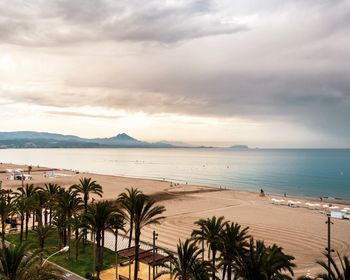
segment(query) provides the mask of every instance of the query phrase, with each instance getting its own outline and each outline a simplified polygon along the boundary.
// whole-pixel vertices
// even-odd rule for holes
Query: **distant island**
[[[250,150],[250,148],[246,145],[234,145],[228,148],[231,148],[229,149],[238,150]]]

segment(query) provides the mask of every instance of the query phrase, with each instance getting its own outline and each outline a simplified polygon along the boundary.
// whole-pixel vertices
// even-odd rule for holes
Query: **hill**
[[[124,133],[119,134],[113,137],[107,138],[95,138],[91,139],[78,137],[73,135],[65,135],[54,133],[28,131],[17,131],[13,132],[0,132],[0,148],[167,148],[178,147],[178,146],[160,142],[152,143],[138,140]]]

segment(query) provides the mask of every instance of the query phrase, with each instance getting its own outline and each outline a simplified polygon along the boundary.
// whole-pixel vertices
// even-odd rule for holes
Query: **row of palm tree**
[[[243,228],[239,224],[227,221],[224,221],[224,217],[215,217],[198,220],[195,224],[198,228],[193,230],[191,237],[182,242],[181,239],[177,246],[177,256],[169,252],[169,258],[158,264],[166,268],[158,275],[171,273],[175,279],[184,280],[211,280],[219,279],[218,274],[220,269],[222,279],[233,280],[231,279],[254,280],[287,280],[293,278],[295,265],[293,256],[285,254],[282,248],[275,244],[268,246],[262,241],[254,239],[248,232],[248,227]],[[349,258],[345,256],[341,257],[338,253],[339,263],[331,256],[326,256],[330,258],[331,268],[323,261],[316,262],[324,268],[326,272],[318,275],[315,279],[336,280],[350,280],[350,265]],[[205,248],[210,253],[206,261],[204,256]],[[304,276],[298,279],[311,279]]]
[[[177,247],[177,258],[170,253],[170,263],[161,264],[167,268],[164,273],[170,273],[174,275],[175,279],[184,280],[195,280],[199,279],[208,280],[211,278],[213,280],[218,279],[219,269],[222,273],[222,279],[232,280],[233,279],[259,280],[282,279],[292,279],[295,264],[293,263],[294,257],[285,254],[282,249],[276,245],[267,246],[261,241],[255,241],[248,233],[248,227],[242,228],[240,224],[224,221],[224,217],[215,217],[199,220],[194,224],[198,227],[193,230],[191,237],[183,242],[180,241]],[[205,260],[204,253],[205,249],[208,249],[208,260]],[[197,247],[201,244],[202,248]]]
[[[68,258],[71,258],[71,244],[73,233],[75,241],[75,258],[77,262],[79,255],[79,241],[83,239],[83,250],[87,241],[88,231],[92,233],[92,239],[97,243],[94,252],[94,260],[97,280],[103,265],[104,253],[105,231],[112,231],[116,237],[115,249],[117,250],[117,237],[119,231],[126,231],[124,227],[125,223],[129,224],[130,238],[129,246],[134,238],[135,252],[135,279],[137,279],[138,269],[139,244],[142,230],[145,226],[158,223],[163,218],[161,214],[165,211],[164,207],[155,205],[155,201],[140,191],[132,188],[121,194],[117,201],[100,201],[88,204],[92,194],[102,197],[102,187],[90,178],[81,178],[79,183],[68,188],[63,188],[56,184],[47,184],[43,187],[39,187],[32,184],[27,184],[17,189],[17,192],[6,190],[0,190],[0,216],[2,223],[2,236],[3,248],[5,248],[5,219],[15,213],[20,217],[20,231],[19,235],[20,243],[27,241],[30,228],[29,224],[32,219],[31,227],[37,238],[40,251],[44,251],[46,241],[53,231],[57,231],[59,249],[69,245]]]
[[[47,238],[55,231],[57,231],[58,237],[58,248],[60,249],[65,246],[71,247],[72,233],[74,230],[75,236],[75,260],[78,260],[79,242],[85,232],[85,238],[88,227],[87,221],[88,201],[91,195],[95,195],[102,196],[102,187],[89,178],[81,178],[78,184],[65,189],[56,184],[45,184],[45,186],[39,187],[32,184],[27,184],[18,188],[16,192],[9,190],[0,190],[0,215],[2,226],[1,232],[2,234],[2,248],[6,249],[5,242],[5,237],[6,233],[5,226],[5,222],[7,218],[17,214],[20,221],[19,238],[20,243],[28,240],[28,234],[30,227],[30,220],[32,220],[32,230],[37,238],[40,251],[43,252]],[[68,252],[70,258],[70,249]]]

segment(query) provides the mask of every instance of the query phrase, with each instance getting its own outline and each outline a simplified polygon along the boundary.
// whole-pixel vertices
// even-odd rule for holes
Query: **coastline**
[[[252,194],[256,194],[260,191],[260,187],[256,187],[256,191],[250,190],[253,188],[247,189],[230,186],[223,186],[219,184],[200,184],[192,182],[189,182],[183,179],[175,179],[163,177],[156,176],[154,177],[150,176],[144,177],[140,176],[124,175],[101,173],[86,171],[84,171],[79,174],[89,174],[97,176],[110,176],[118,178],[132,179],[137,180],[145,180],[161,182],[173,183],[183,185],[187,185],[200,188],[207,188],[221,190],[226,190],[236,192],[244,192]],[[292,199],[296,199],[306,201],[310,201],[314,202],[335,204],[346,205],[350,205],[350,199],[340,198],[342,197],[335,197],[319,196],[301,194],[287,193],[285,197],[283,192],[268,192],[264,190],[266,195],[272,197]],[[37,166],[33,166],[33,172],[44,171],[42,172],[60,171],[71,172],[76,170],[57,167]],[[6,173],[4,166],[14,167],[18,168],[20,167],[24,169],[28,167],[28,164],[24,164],[6,163],[0,162],[0,173]],[[322,197],[322,200],[319,199]]]
[[[323,258],[323,252],[327,241],[326,237],[325,214],[317,210],[313,210],[302,207],[289,207],[285,205],[273,205],[270,198],[284,198],[283,195],[268,194],[264,197],[260,197],[258,192],[253,192],[228,189],[223,189],[206,186],[187,184],[180,184],[170,187],[170,182],[161,180],[147,179],[89,173],[76,173],[70,170],[58,169],[54,172],[57,176],[53,178],[49,177],[51,168],[42,168],[48,171],[39,171],[33,166],[32,174],[33,180],[23,182],[41,185],[48,183],[56,183],[66,187],[76,183],[83,177],[91,177],[102,185],[104,191],[103,199],[114,199],[127,188],[132,187],[138,188],[145,193],[154,197],[158,202],[166,207],[165,219],[160,225],[147,228],[143,231],[142,239],[147,242],[152,241],[152,233],[155,229],[159,234],[159,246],[173,250],[178,240],[188,238],[194,226],[194,222],[199,219],[214,216],[224,216],[226,220],[233,221],[250,228],[249,232],[257,239],[261,239],[270,244],[275,243],[284,248],[288,254],[295,256],[297,265],[295,272],[297,276],[304,274],[309,270],[313,273],[318,273],[319,267],[314,261]],[[350,221],[334,219],[332,238],[332,244],[333,248],[343,254],[350,254]],[[0,173],[0,178],[3,182],[2,187],[14,189],[21,186],[22,181],[11,181],[6,178],[7,173]],[[0,170],[6,170],[6,168],[25,168],[25,165],[0,164]],[[320,200],[301,198],[302,205],[307,202]],[[295,198],[288,195],[286,200]],[[342,203],[337,202],[340,208]]]

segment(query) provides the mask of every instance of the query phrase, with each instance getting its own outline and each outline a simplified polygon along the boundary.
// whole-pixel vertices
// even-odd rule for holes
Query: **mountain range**
[[[0,132],[0,148],[164,148],[187,147],[193,147],[185,143],[174,143],[163,141],[152,143],[138,140],[124,133],[119,134],[113,137],[107,138],[83,138],[72,135],[65,135],[45,132],[23,131],[17,131],[13,132]]]

